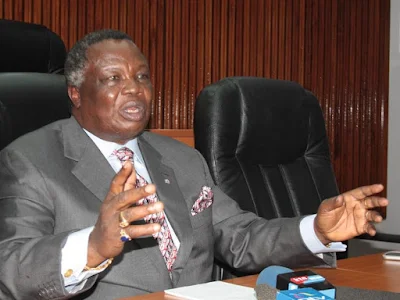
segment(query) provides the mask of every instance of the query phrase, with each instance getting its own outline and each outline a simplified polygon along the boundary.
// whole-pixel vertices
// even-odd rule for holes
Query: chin
[[[135,128],[133,128],[128,131],[120,131],[127,133],[122,135],[128,139],[126,140],[130,140],[133,139],[142,134],[145,129],[146,129],[146,125],[139,127],[135,126]]]

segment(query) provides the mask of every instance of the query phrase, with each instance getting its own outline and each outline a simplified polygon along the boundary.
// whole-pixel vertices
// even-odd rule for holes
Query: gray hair
[[[69,52],[66,59],[64,70],[64,74],[66,78],[68,85],[76,87],[80,87],[84,79],[84,73],[87,66],[87,51],[89,47],[93,45],[103,41],[112,39],[117,40],[128,40],[133,42],[132,38],[124,32],[119,31],[110,29],[106,29],[89,33],[75,44]]]

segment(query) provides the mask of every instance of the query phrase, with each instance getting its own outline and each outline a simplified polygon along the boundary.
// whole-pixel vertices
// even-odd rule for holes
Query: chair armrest
[[[364,234],[357,237],[359,239],[364,239],[369,240],[386,242],[395,243],[400,243],[400,235],[390,234],[385,233],[381,233],[377,232],[375,236],[371,236],[367,234]]]

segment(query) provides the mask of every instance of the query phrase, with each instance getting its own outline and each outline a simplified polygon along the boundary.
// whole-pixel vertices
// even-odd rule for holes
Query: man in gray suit
[[[329,252],[343,250],[342,241],[363,233],[375,234],[374,222],[382,222],[382,217],[370,208],[388,206],[388,200],[374,195],[384,189],[380,184],[358,188],[322,202],[317,215],[301,218],[266,220],[242,210],[214,184],[204,160],[197,151],[174,140],[143,131],[150,117],[153,92],[147,60],[127,34],[110,30],[90,34],[76,44],[68,56],[65,69],[72,106],[72,118],[56,122],[24,136],[13,142],[0,153],[0,299],[113,299],[210,281],[214,257],[241,271],[255,273],[272,264],[294,267],[316,265],[329,267],[335,265],[335,255]]]

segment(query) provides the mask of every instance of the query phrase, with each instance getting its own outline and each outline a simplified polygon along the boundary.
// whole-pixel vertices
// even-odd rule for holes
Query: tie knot
[[[134,154],[132,150],[126,147],[123,147],[117,150],[114,150],[113,153],[122,163],[128,160],[133,160],[133,156]]]

